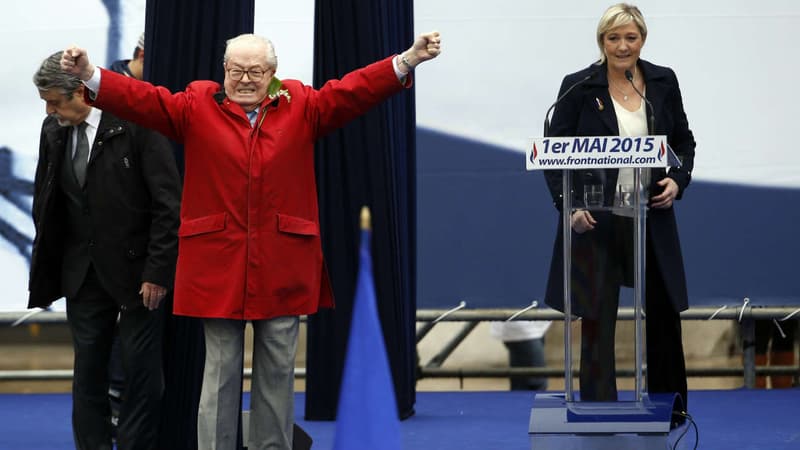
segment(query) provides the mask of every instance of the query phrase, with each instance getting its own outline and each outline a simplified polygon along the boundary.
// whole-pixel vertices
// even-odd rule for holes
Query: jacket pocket
[[[298,217],[282,214],[278,214],[278,230],[284,233],[308,236],[319,236],[319,225],[312,221]]]
[[[221,231],[226,228],[227,217],[227,213],[220,213],[182,221],[178,231],[178,237],[187,237],[210,233]]]

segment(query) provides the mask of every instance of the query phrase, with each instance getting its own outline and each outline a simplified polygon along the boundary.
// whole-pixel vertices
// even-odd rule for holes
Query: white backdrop
[[[0,65],[3,103],[0,109],[0,145],[11,149],[14,156],[13,173],[20,178],[32,181],[35,169],[41,123],[45,116],[44,104],[32,82],[32,75],[47,56],[73,43],[86,47],[99,62],[105,59],[109,18],[105,8],[99,0],[89,0],[66,2],[59,0],[33,0],[22,2],[10,2],[3,5],[0,17],[0,39],[7,44],[6,64]],[[0,239],[0,310],[24,310],[27,302],[27,288],[28,268],[26,260],[4,239]],[[129,58],[144,27],[144,0],[127,0],[121,7],[126,17],[121,23],[124,55]],[[0,197],[0,216],[19,231],[32,238],[33,226],[29,213],[24,213],[9,203],[5,197]]]
[[[675,70],[680,81],[687,113],[698,143],[695,176],[696,180],[778,187],[800,188],[800,154],[794,150],[794,115],[800,96],[794,82],[797,73],[796,46],[800,39],[800,3],[788,0],[742,1],[675,0],[670,2],[650,0],[637,2],[648,22],[649,34],[642,57]],[[528,0],[499,0],[487,10],[486,2],[474,0],[440,0],[415,3],[415,32],[437,29],[443,34],[443,55],[418,69],[416,81],[418,126],[460,136],[522,152],[526,138],[539,135],[544,112],[553,101],[563,75],[589,65],[598,55],[594,34],[598,18],[607,5],[592,1],[532,2]],[[5,44],[5,64],[0,65],[3,103],[0,111],[0,146],[8,146],[15,154],[14,172],[18,177],[32,181],[44,107],[30,78],[44,57],[73,43],[86,47],[96,61],[104,60],[109,19],[100,0],[34,0],[6,5],[0,17],[0,38]],[[314,0],[275,1],[257,0],[255,30],[274,41],[279,59],[278,77],[312,81]],[[23,310],[27,299],[27,264],[14,247],[0,238],[0,310]],[[128,58],[144,25],[144,0],[123,0],[121,56]],[[0,196],[0,216],[31,238],[33,234],[30,218]]]
[[[641,57],[655,63],[672,67],[678,75],[689,121],[698,143],[695,176],[697,180],[799,188],[800,184],[800,153],[793,150],[795,118],[800,92],[795,87],[798,65],[796,56],[800,35],[800,2],[788,0],[742,1],[646,1],[637,2],[645,17],[650,32]],[[527,137],[540,134],[544,111],[553,102],[563,76],[589,65],[599,56],[595,38],[596,23],[607,5],[593,0],[542,2],[499,0],[487,12],[485,2],[469,1],[416,2],[416,30],[437,28],[444,34],[442,59],[419,70],[417,81],[418,125],[522,151]]]

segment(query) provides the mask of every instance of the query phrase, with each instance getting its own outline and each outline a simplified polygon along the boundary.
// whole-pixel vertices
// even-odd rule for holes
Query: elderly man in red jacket
[[[211,81],[195,81],[178,93],[105,70],[98,70],[90,63],[85,50],[73,47],[63,52],[62,69],[80,77],[94,94],[86,98],[99,108],[157,131],[185,145],[185,174],[174,301],[174,314],[204,318],[206,358],[198,421],[199,448],[234,449],[236,443],[242,371],[244,325],[252,320],[255,335],[251,397],[251,420],[260,425],[250,428],[254,448],[289,449],[292,443],[294,362],[300,316],[334,305],[321,249],[313,152],[316,139],[341,126],[411,84],[410,72],[419,64],[440,54],[439,32],[420,34],[408,50],[357,70],[316,90],[297,81],[276,79],[277,61],[272,43],[258,35],[242,35],[228,41],[224,58],[225,77],[223,86]]]

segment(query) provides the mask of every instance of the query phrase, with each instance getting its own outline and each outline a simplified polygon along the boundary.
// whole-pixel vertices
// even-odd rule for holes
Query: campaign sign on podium
[[[677,158],[667,143],[667,136],[639,136],[633,137],[611,136],[593,136],[589,137],[552,137],[532,139],[526,151],[526,170],[625,168],[645,168],[679,166]]]
[[[527,170],[556,170],[561,179],[561,226],[563,266],[561,283],[563,288],[565,384],[564,393],[544,393],[536,395],[530,417],[529,432],[533,449],[590,448],[595,449],[665,449],[675,422],[672,412],[683,410],[683,402],[677,394],[648,395],[644,382],[645,362],[644,330],[646,219],[651,170],[680,166],[680,162],[668,144],[666,136],[589,136],[585,137],[547,137],[531,139],[525,154]],[[630,397],[614,400],[617,391],[604,392],[609,382],[593,385],[593,373],[584,373],[579,378],[585,384],[580,391],[596,394],[600,401],[583,401],[573,388],[572,322],[577,318],[595,319],[596,323],[610,325],[597,316],[599,301],[619,294],[619,286],[633,287],[634,325],[633,329],[634,391]],[[580,233],[571,228],[571,215],[578,210],[587,210],[596,222],[594,229]],[[592,369],[613,373],[615,362],[593,354]],[[551,189],[558,186],[558,176],[550,176]]]

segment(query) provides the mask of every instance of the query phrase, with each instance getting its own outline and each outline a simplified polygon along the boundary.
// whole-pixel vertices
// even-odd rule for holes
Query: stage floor
[[[416,414],[402,423],[403,448],[418,450],[526,450],[531,448],[527,430],[533,392],[422,392],[417,394]],[[800,450],[800,389],[786,390],[726,390],[692,391],[689,395],[689,409],[699,428],[699,450]],[[70,394],[2,394],[0,398],[0,450],[65,450],[73,448],[70,420]],[[313,450],[331,450],[335,431],[335,422],[308,422],[303,420],[304,394],[299,393],[296,400],[298,422],[314,439]],[[678,448],[694,449],[694,434],[691,430]]]

